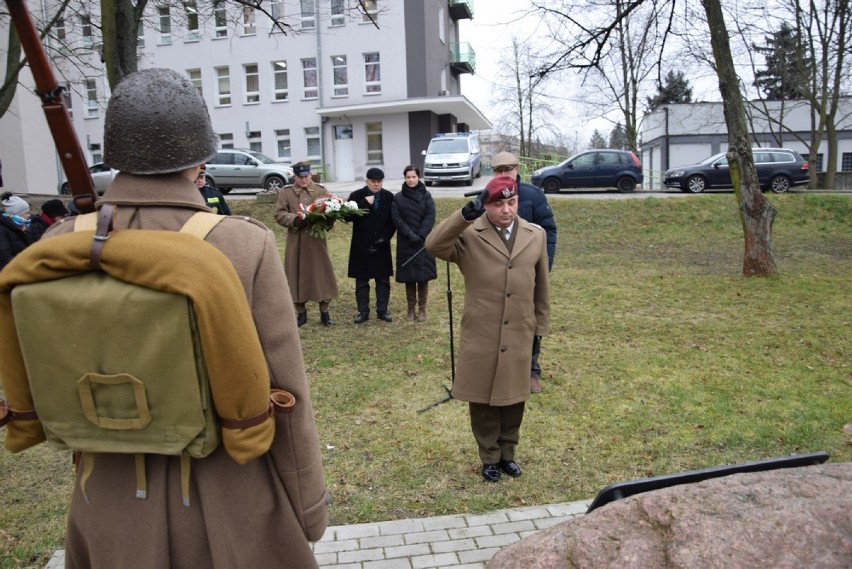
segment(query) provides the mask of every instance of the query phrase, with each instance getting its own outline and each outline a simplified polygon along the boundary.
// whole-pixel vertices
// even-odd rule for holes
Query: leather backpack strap
[[[97,223],[90,251],[90,263],[93,269],[97,270],[101,270],[101,255],[103,247],[110,233],[113,229],[116,210],[115,206],[110,204],[106,204],[101,207],[98,213]]]

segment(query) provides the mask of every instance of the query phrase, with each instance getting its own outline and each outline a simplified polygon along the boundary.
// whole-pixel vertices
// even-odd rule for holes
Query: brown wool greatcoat
[[[529,375],[533,335],[547,335],[549,324],[549,297],[547,244],[544,230],[516,216],[514,225],[515,239],[511,254],[484,214],[473,222],[465,221],[459,209],[431,232],[426,239],[426,247],[434,256],[457,264],[464,277],[465,297],[461,325],[459,355],[452,395],[459,400],[496,406],[507,406],[529,399]]]
[[[317,199],[327,195],[327,191],[321,185],[311,182],[307,189],[303,189],[295,185],[288,185],[279,192],[276,205],[275,218],[278,224],[288,228],[285,251],[284,267],[293,301],[297,303],[312,301],[319,302],[336,298],[339,294],[335,274],[329,257],[326,240],[312,237],[307,227],[297,229],[293,224],[301,205],[307,206]]]
[[[192,569],[197,568],[317,567],[309,542],[318,540],[326,529],[327,495],[324,484],[319,443],[295,318],[273,233],[258,222],[244,217],[227,217],[213,229],[206,240],[226,255],[235,267],[245,291],[267,361],[273,387],[293,392],[298,402],[290,415],[276,415],[276,436],[268,453],[241,466],[231,459],[222,446],[205,458],[191,461],[190,507],[182,505],[179,457],[145,455],[148,495],[146,500],[135,499],[136,477],[133,455],[97,454],[86,488],[90,503],[84,500],[77,480],[72,498],[66,538],[66,567],[74,569],[107,567]],[[177,231],[194,212],[207,210],[194,183],[177,175],[143,176],[119,174],[100,201],[118,206],[116,227]],[[44,238],[74,230],[71,219],[54,225]],[[215,275],[210,275],[210,286],[215,286]]]

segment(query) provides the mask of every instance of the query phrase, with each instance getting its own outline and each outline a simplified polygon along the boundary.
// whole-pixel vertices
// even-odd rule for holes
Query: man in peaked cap
[[[497,482],[503,473],[513,478],[523,474],[514,457],[526,402],[529,397],[530,346],[534,335],[546,335],[549,324],[549,290],[546,233],[538,226],[527,222],[517,215],[518,202],[516,181],[510,176],[495,176],[481,193],[460,209],[453,213],[426,237],[426,248],[437,257],[457,264],[465,279],[465,295],[459,358],[451,396],[469,403],[470,423],[482,465],[481,474],[486,481]]]
[[[307,321],[307,302],[318,302],[321,322],[324,326],[333,326],[335,322],[330,315],[330,302],[338,296],[338,289],[333,267],[329,256],[326,239],[312,235],[303,210],[317,199],[328,195],[327,190],[312,180],[310,162],[302,161],[292,166],[295,179],[294,183],[281,189],[276,204],[275,218],[278,224],[288,228],[285,250],[284,266],[293,300],[298,326],[303,326]]]

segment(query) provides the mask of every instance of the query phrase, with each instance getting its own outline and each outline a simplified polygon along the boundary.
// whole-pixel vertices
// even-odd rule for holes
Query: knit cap
[[[5,212],[11,215],[16,215],[21,216],[30,212],[30,206],[26,201],[19,197],[14,195],[10,195],[4,199],[1,202]]]

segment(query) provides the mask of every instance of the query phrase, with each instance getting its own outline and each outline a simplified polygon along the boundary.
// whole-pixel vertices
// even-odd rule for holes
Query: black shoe
[[[354,318],[353,322],[357,324],[360,324],[365,322],[370,319],[369,318],[369,313],[362,313],[364,312],[360,313]]]
[[[517,477],[521,476],[522,472],[520,468],[515,461],[509,461],[501,460],[496,466],[504,473],[511,477]]]
[[[377,312],[377,318],[380,320],[387,322],[392,322],[392,318],[389,314],[388,312]]]
[[[483,464],[481,472],[483,477],[486,481],[493,482],[498,482],[501,478],[500,472],[497,464]]]
[[[327,312],[321,312],[321,321],[323,325],[327,326],[331,326],[337,323],[331,318],[329,313]]]
[[[302,312],[297,314],[297,326],[300,327],[306,323],[307,321],[307,314],[306,312]]]

